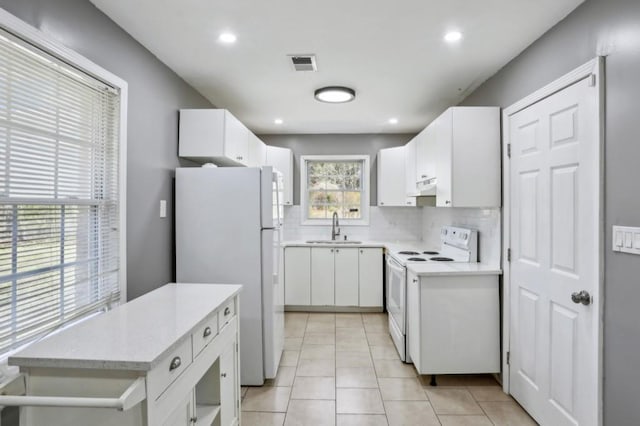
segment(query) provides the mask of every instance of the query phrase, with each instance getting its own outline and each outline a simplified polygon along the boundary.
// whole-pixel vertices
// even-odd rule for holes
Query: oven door
[[[387,307],[388,313],[402,335],[405,335],[405,328],[406,274],[406,268],[390,256],[387,256],[387,286],[388,290],[387,297]]]

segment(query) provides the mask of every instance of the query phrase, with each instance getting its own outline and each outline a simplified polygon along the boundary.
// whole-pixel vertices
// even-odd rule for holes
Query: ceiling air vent
[[[313,71],[313,72],[317,71],[316,59],[315,55],[288,55],[293,65],[295,71]]]

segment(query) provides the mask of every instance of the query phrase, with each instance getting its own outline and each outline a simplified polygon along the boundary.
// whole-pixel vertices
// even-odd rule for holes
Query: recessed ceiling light
[[[398,119],[396,118],[391,118],[387,121],[391,124],[398,124]]]
[[[279,118],[276,118],[274,121],[274,122],[276,125],[280,125],[283,124],[283,120]]]
[[[446,33],[444,37],[444,40],[448,42],[455,42],[461,40],[462,36],[462,33],[458,31],[451,31],[447,33]]]
[[[234,43],[237,39],[236,35],[232,33],[226,32],[220,34],[218,39],[220,42],[229,44]]]
[[[352,101],[355,97],[355,91],[350,88],[338,86],[331,86],[318,89],[314,92],[315,98],[320,101],[324,102],[333,103],[342,103]]]

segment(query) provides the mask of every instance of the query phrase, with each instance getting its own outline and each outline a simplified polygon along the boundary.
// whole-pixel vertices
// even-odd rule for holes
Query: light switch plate
[[[614,251],[640,255],[640,227],[613,226],[612,249]]]
[[[167,212],[167,205],[166,200],[160,200],[160,213],[159,211],[160,218],[166,218]]]

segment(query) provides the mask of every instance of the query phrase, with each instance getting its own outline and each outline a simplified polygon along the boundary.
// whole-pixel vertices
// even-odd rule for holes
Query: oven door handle
[[[405,270],[406,269],[391,258],[388,258],[387,261],[387,265],[389,268],[394,270],[402,274],[404,274]]]

